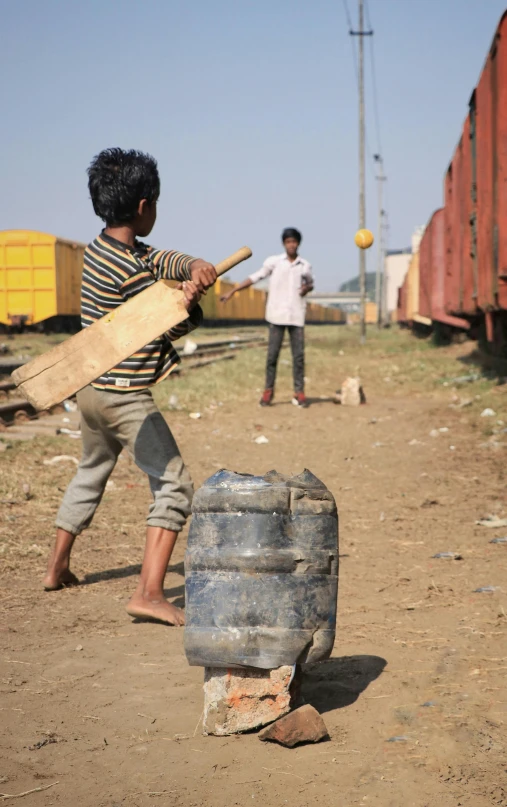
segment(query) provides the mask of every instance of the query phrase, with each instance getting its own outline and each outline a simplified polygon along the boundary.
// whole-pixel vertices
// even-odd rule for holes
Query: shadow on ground
[[[139,575],[141,571],[141,564],[134,564],[128,566],[105,570],[98,572],[85,575],[80,582],[81,586],[91,585],[102,582],[114,579],[122,579],[134,576]],[[174,573],[184,576],[184,563],[181,562],[168,568],[168,573]]]
[[[352,705],[371,683],[377,679],[382,673],[387,664],[386,660],[378,656],[360,655],[350,657],[334,658],[315,664],[306,664],[302,666],[303,675],[301,686],[301,697],[308,703],[313,705],[320,713],[342,708]]]
[[[458,357],[458,361],[468,367],[473,367],[477,368],[476,373],[478,377],[497,382],[500,385],[505,385],[507,378],[507,359],[502,357],[490,355],[477,348],[464,356]],[[471,378],[469,380],[479,380]]]

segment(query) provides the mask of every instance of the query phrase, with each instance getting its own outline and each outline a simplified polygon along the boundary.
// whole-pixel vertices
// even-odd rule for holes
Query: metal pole
[[[365,228],[366,211],[365,206],[365,121],[364,98],[364,42],[363,35],[364,15],[363,0],[358,0],[359,19],[358,23],[359,41],[359,64],[358,73],[359,95],[359,229]],[[359,253],[360,306],[360,312],[361,334],[360,339],[362,345],[366,342],[366,251],[360,248]]]
[[[382,295],[384,248],[383,238],[384,230],[384,214],[382,196],[383,198],[383,183],[385,179],[383,167],[383,159],[381,155],[376,154],[373,159],[379,164],[379,172],[376,178],[378,186],[378,234],[377,257],[376,283],[375,286],[375,299],[377,310],[377,327],[380,328],[382,320],[382,304],[383,300]]]
[[[386,253],[389,241],[388,237],[389,229],[388,216],[387,211],[383,211],[383,233],[382,246],[383,258],[381,287],[382,313],[382,324],[389,324],[387,305],[387,288],[386,265]]]

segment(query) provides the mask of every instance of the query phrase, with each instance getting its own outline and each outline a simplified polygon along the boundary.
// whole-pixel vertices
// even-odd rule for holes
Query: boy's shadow
[[[128,566],[105,570],[98,572],[85,575],[80,582],[80,586],[90,585],[114,579],[122,579],[134,576],[139,575],[141,571],[141,563]],[[184,576],[184,563],[183,561],[168,567],[168,573],[172,573]]]
[[[328,396],[326,397],[313,398],[309,397],[307,398],[308,406],[312,406],[316,404],[320,404],[331,403],[334,405],[338,404],[335,397]],[[292,404],[292,400],[282,400],[280,401],[274,401],[270,404],[270,408],[271,407],[295,406]]]
[[[321,713],[343,708],[352,705],[366,688],[381,675],[387,663],[386,659],[376,656],[362,655],[347,657],[333,658],[323,662],[302,665],[302,677],[300,694],[303,701],[312,705]]]

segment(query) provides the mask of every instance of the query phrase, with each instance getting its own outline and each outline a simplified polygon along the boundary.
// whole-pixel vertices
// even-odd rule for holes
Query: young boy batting
[[[154,620],[173,625],[184,625],[184,613],[164,598],[163,585],[167,568],[177,537],[190,513],[193,490],[192,482],[170,429],[153,401],[150,387],[166,378],[180,359],[171,343],[199,326],[202,320],[199,298],[217,279],[213,264],[173,250],[157,250],[138,240],[149,235],[156,221],[160,182],[156,161],[147,154],[115,148],[102,151],[88,168],[89,190],[95,213],[105,222],[105,229],[85,250],[81,300],[82,327],[88,326],[161,278],[181,281],[189,318],[97,379],[76,395],[81,415],[82,458],[75,476],[67,488],[56,519],[57,534],[43,587],[50,592],[79,582],[70,569],[71,550],[76,537],[90,525],[121,451],[126,447],[140,469],[148,475],[153,499],[147,519],[146,543],[139,584],[127,606],[128,614],[136,618]]]

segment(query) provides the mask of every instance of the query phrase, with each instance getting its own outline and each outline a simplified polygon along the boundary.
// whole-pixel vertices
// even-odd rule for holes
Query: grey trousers
[[[150,390],[145,389],[128,393],[114,393],[89,386],[78,393],[77,398],[81,416],[82,458],[75,476],[68,486],[56,519],[56,526],[76,535],[89,526],[102,497],[109,477],[123,448],[127,449],[137,465],[148,477],[153,499],[147,519],[148,525],[180,532],[190,512],[193,493],[192,481],[180,455],[176,442],[166,422],[154,402]]]
[[[297,393],[304,392],[304,327],[288,326],[270,324],[266,370],[266,389],[274,390],[278,360],[286,327],[288,331],[290,340],[293,363],[293,373],[294,391]]]

